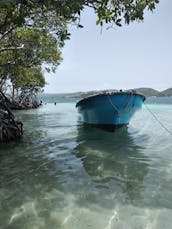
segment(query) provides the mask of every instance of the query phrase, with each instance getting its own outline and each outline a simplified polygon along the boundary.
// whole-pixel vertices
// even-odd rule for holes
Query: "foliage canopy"
[[[40,87],[43,87],[45,83],[41,70],[41,65],[44,63],[52,65],[48,70],[54,70],[60,63],[62,59],[60,53],[60,49],[64,44],[65,40],[70,38],[70,34],[67,27],[70,22],[80,27],[84,27],[80,23],[80,16],[82,11],[85,7],[89,7],[93,9],[97,16],[96,24],[102,26],[107,23],[113,26],[121,26],[125,23],[128,24],[133,21],[138,20],[142,21],[144,18],[144,13],[146,9],[153,11],[159,1],[157,0],[0,0],[0,86],[6,79],[10,79],[14,87],[22,87],[22,85],[30,87],[31,85],[31,81],[37,82]],[[37,77],[36,81],[34,79]]]

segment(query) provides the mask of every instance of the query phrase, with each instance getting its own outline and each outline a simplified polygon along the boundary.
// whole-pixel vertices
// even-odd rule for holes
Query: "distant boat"
[[[131,119],[135,112],[141,108],[143,103],[145,99],[145,96],[134,91],[128,92],[124,92],[120,90],[121,91],[105,92],[84,98],[77,102],[76,107],[78,108],[79,116],[79,121],[80,121],[86,124],[111,130],[129,124],[130,119]]]

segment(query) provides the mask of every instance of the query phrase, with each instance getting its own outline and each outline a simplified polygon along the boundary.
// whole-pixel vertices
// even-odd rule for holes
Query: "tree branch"
[[[24,44],[20,45],[22,46],[14,47],[2,48],[1,47],[0,52],[6,51],[17,50],[24,49]]]
[[[7,31],[3,34],[1,35],[0,40],[1,41],[3,39],[10,33],[14,30],[14,27],[11,28],[11,29]]]

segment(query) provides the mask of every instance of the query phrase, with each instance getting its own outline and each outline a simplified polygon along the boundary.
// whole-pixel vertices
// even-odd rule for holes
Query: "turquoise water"
[[[0,149],[0,229],[19,229],[84,229],[88,228],[99,229],[153,229],[172,228],[172,136],[162,128],[145,107],[134,116],[128,128],[120,129],[113,133],[93,128],[85,128],[78,124],[75,103],[57,103],[57,105],[47,104],[38,109],[16,112],[17,117],[24,122],[25,134],[22,143],[3,145]],[[151,110],[168,129],[172,132],[172,105],[147,105]]]

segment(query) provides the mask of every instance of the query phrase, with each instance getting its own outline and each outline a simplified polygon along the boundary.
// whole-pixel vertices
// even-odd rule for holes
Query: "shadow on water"
[[[144,178],[148,172],[148,166],[149,160],[146,155],[143,154],[144,147],[137,144],[137,139],[134,139],[132,135],[128,131],[126,127],[116,130],[113,134],[96,128],[87,127],[80,125],[82,126],[78,126],[78,134],[77,139],[78,145],[75,149],[75,153],[76,157],[80,158],[83,164],[84,169],[92,179],[96,186],[98,192],[105,188],[108,192],[117,194],[122,195],[123,200],[126,201],[132,202],[141,198],[141,194],[144,187],[144,183],[143,185]],[[146,140],[146,136],[139,136],[142,138]]]

